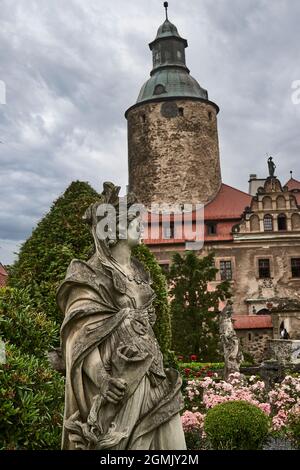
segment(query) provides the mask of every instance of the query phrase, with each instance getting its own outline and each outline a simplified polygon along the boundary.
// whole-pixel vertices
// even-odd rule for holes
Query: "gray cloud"
[[[7,84],[7,105],[0,105],[0,139],[5,143],[0,145],[0,261],[9,263],[20,242],[28,236],[36,222],[48,209],[51,203],[75,179],[88,181],[96,188],[100,188],[103,180],[113,180],[125,189],[127,181],[127,144],[125,110],[135,102],[140,88],[149,75],[151,67],[151,56],[147,44],[154,39],[158,27],[163,20],[162,2],[157,0],[139,1],[69,0],[63,3],[58,0],[1,0],[0,36],[2,69],[0,78]],[[298,25],[300,14],[300,3],[296,0],[190,0],[186,2],[175,0],[170,2],[170,18],[178,27],[180,33],[188,39],[187,61],[192,74],[209,92],[209,97],[220,106],[219,131],[223,181],[246,191],[249,173],[266,174],[265,152],[274,154],[282,181],[287,179],[291,168],[300,179],[298,168],[300,106],[293,105],[291,99],[291,83],[300,78],[299,54],[300,32]]]

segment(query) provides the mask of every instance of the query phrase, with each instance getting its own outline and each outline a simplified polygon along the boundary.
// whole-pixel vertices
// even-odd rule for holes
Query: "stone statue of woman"
[[[224,377],[226,381],[231,373],[240,372],[240,366],[243,360],[244,360],[239,340],[236,333],[234,329],[232,317],[233,311],[232,303],[229,301],[222,311],[220,312],[219,319],[219,327],[220,339],[223,347],[224,359]]]
[[[66,276],[58,291],[57,302],[65,316],[61,330],[61,344],[66,366],[65,407],[62,448],[69,449],[158,450],[162,449],[185,450],[186,446],[179,413],[183,406],[181,391],[181,380],[178,372],[172,369],[164,370],[162,354],[152,329],[155,319],[155,313],[152,305],[155,295],[151,287],[150,277],[141,264],[131,256],[131,249],[140,242],[140,219],[134,215],[127,218],[127,239],[104,239],[100,237],[97,228],[100,219],[98,209],[101,204],[110,204],[118,211],[120,188],[110,183],[104,183],[104,190],[99,200],[88,208],[84,217],[91,229],[95,245],[95,253],[88,261],[72,260]],[[133,194],[127,196],[127,205],[136,202]],[[117,211],[117,228],[123,223]]]

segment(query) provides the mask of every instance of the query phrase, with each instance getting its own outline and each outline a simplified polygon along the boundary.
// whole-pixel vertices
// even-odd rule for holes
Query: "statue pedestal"
[[[272,340],[268,340],[268,348],[269,352],[268,355],[271,359],[276,361],[277,363],[282,365],[293,364],[293,365],[300,364],[300,340],[289,340],[276,339]]]

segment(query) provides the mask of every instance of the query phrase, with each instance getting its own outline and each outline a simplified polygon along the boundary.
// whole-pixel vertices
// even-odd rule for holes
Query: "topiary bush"
[[[51,368],[45,360],[22,352],[14,345],[6,344],[7,364],[0,364],[0,409],[1,413],[0,426],[0,450],[24,449],[28,450],[41,449],[60,449],[63,414],[64,380],[62,376]]]
[[[270,419],[258,407],[245,401],[229,401],[224,403],[220,404],[209,410],[205,418],[204,426],[204,430],[211,445],[214,450],[257,450],[261,449],[268,436],[270,425]]]
[[[61,322],[62,318],[56,303],[56,291],[59,284],[64,278],[68,265],[74,257],[87,260],[91,253],[93,242],[89,229],[82,219],[84,212],[91,203],[96,201],[99,195],[88,183],[77,181],[71,183],[63,195],[55,201],[49,211],[41,220],[33,231],[32,234],[22,246],[17,260],[9,270],[9,285],[16,288],[27,289],[38,311],[44,311],[49,319]]]

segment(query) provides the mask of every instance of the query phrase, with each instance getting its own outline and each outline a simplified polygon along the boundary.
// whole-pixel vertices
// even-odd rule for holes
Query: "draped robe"
[[[152,329],[155,318],[152,305],[155,295],[150,286],[150,278],[138,260],[132,260],[136,276],[131,280],[108,263],[100,262],[96,255],[87,262],[72,260],[65,279],[58,290],[57,299],[58,304],[65,316],[61,329],[61,344],[66,366],[65,411],[62,445],[63,449],[171,449],[186,449],[179,413],[183,407],[181,392],[181,379],[178,372],[172,369],[164,369],[161,351]],[[124,397],[117,405],[106,402],[99,393],[99,389],[85,372],[84,365],[89,355],[96,347],[98,349],[102,368],[110,376],[123,379],[128,383]]]

